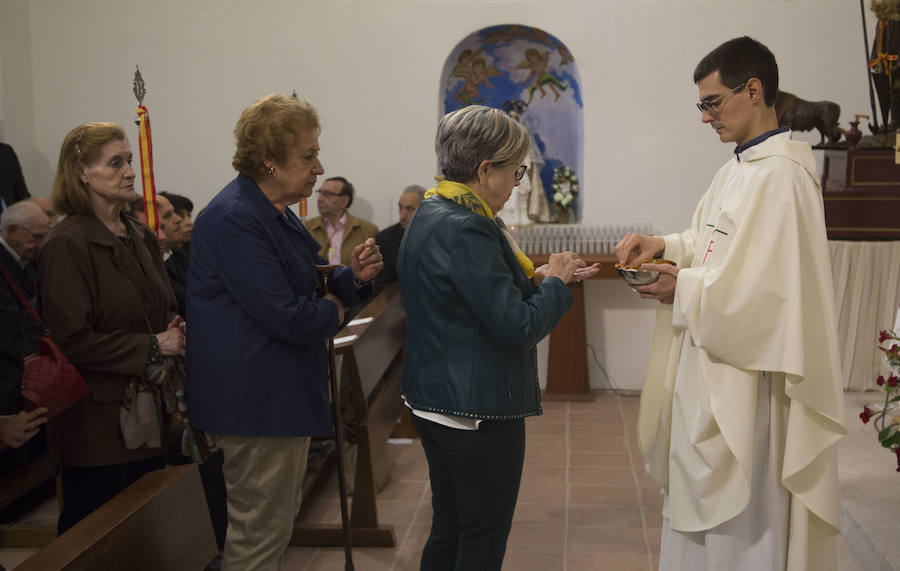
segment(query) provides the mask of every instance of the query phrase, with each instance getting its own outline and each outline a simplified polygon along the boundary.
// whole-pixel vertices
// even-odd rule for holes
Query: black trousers
[[[61,466],[61,479],[63,498],[63,508],[58,521],[58,536],[62,534],[148,472],[165,468],[165,453],[147,459],[121,464],[107,466],[83,467]]]
[[[432,491],[433,520],[430,535],[422,554],[421,571],[500,571],[512,522],[523,467],[525,444],[525,420],[483,421],[478,430],[472,431],[449,428],[412,415],[413,422],[419,434],[428,461]]]

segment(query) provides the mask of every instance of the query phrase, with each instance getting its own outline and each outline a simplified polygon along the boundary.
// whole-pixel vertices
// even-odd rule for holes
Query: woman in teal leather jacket
[[[435,144],[443,176],[436,188],[429,191],[408,227],[400,248],[397,266],[406,308],[408,333],[402,390],[428,459],[433,497],[433,526],[422,556],[421,570],[500,570],[517,497],[525,450],[524,417],[541,414],[535,345],[549,333],[573,303],[567,282],[595,271],[570,253],[552,254],[548,264],[537,269],[520,250],[502,223],[494,218],[524,174],[523,160],[530,145],[526,129],[500,111],[481,106],[470,106],[442,117]]]

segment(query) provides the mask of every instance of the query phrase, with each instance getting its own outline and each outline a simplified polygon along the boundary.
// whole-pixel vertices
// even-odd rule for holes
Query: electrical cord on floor
[[[625,392],[617,388],[611,377],[603,365],[599,361],[595,347],[590,344],[585,344],[591,351],[595,363],[604,375],[611,390],[615,395],[622,397],[634,398],[640,396],[640,391],[632,392]]]

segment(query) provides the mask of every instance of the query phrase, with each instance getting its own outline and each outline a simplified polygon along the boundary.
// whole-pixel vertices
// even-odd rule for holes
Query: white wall
[[[0,0],[0,141],[7,142],[14,146],[26,177],[26,184],[30,183],[34,173],[48,170],[46,164],[40,164],[41,159],[35,147],[35,136],[30,29],[30,14],[27,2],[8,2]],[[32,190],[33,194],[49,195],[49,193]]]
[[[383,227],[394,221],[396,194],[409,183],[430,184],[435,170],[432,142],[437,119],[439,74],[445,58],[456,43],[475,29],[510,22],[539,27],[565,41],[575,57],[583,84],[585,125],[584,221],[588,223],[651,222],[660,233],[681,230],[715,170],[731,153],[699,119],[691,75],[697,60],[723,40],[747,33],[767,44],[779,59],[783,88],[805,98],[834,100],[842,106],[842,124],[855,114],[869,112],[858,0],[329,0],[283,1],[197,0],[78,0],[0,0],[0,138],[17,147],[32,194],[48,195],[60,142],[67,130],[84,121],[111,120],[125,125],[136,144],[135,104],[130,82],[137,63],[147,83],[153,129],[157,188],[187,194],[201,207],[231,178],[232,128],[242,109],[263,94],[295,90],[318,108],[325,124],[320,139],[326,175],[345,175],[361,192],[352,210]],[[588,287],[588,338],[619,387],[640,388],[654,310],[636,299],[622,283],[590,283]],[[602,374],[591,364],[592,385],[602,386]],[[817,133],[800,136],[817,142]]]

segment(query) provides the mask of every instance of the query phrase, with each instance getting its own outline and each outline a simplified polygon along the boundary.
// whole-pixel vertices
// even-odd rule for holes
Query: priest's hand
[[[662,237],[637,234],[627,234],[615,247],[614,249],[619,265],[625,268],[639,268],[641,264],[654,258],[662,255],[665,249],[665,242]]]
[[[642,298],[649,299],[655,299],[664,304],[673,304],[679,268],[669,264],[641,264],[640,270],[656,271],[660,271],[657,281],[647,285],[641,286],[635,286],[634,290],[639,293]]]
[[[380,249],[373,238],[369,238],[362,244],[355,247],[351,254],[351,265],[354,277],[361,281],[365,282],[373,279],[384,267],[383,261]]]

